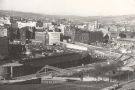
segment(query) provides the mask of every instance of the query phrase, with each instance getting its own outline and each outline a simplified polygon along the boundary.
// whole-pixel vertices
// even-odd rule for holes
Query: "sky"
[[[87,16],[98,16],[103,15],[101,16],[115,15],[122,15],[135,14],[135,0],[0,0],[0,9],[3,10],[12,10],[28,12],[41,13],[45,14],[58,15],[70,15]]]

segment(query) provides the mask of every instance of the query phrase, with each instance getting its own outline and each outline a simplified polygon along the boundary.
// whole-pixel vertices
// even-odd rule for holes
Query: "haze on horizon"
[[[135,14],[135,0],[0,0],[0,10],[13,10],[27,12],[41,13],[45,14],[58,15],[70,15],[87,16],[98,16],[103,15],[101,16],[114,15],[122,15]]]

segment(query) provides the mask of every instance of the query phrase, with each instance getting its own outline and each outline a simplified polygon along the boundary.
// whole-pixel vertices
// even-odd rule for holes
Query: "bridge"
[[[26,75],[25,76],[13,77],[12,80],[1,80],[0,83],[9,83],[9,84],[22,82],[30,80],[37,79],[41,78],[45,80],[52,80],[50,81],[55,80],[81,80],[81,78],[69,77],[70,76],[74,74],[75,73],[77,73],[82,70],[87,69],[93,69],[93,65],[90,64],[88,65],[75,67],[63,69],[57,67],[46,65],[46,66],[42,68],[34,74]]]

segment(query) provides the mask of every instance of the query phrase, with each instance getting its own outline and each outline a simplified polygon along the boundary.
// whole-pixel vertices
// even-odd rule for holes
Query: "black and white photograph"
[[[0,90],[135,90],[135,0],[0,0]]]

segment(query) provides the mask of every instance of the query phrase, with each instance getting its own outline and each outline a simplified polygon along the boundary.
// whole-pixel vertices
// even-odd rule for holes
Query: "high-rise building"
[[[8,46],[9,46],[8,38],[6,37],[0,37],[0,55],[7,55],[9,52]]]
[[[42,45],[59,45],[60,43],[60,32],[41,32],[37,31],[39,32],[35,32],[35,40],[40,41],[44,44]]]
[[[44,46],[46,43],[46,32],[41,32],[37,31],[36,33],[35,31],[35,40],[40,41],[43,43]]]
[[[52,45],[59,45],[60,43],[60,33],[62,32],[48,32],[49,39],[48,37],[48,39],[49,43],[47,44]]]

